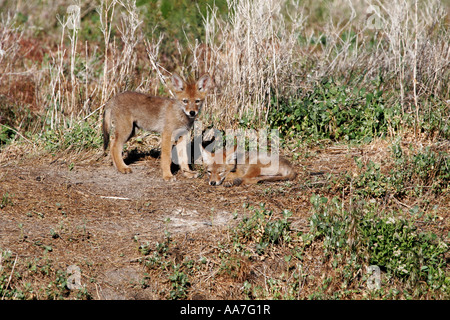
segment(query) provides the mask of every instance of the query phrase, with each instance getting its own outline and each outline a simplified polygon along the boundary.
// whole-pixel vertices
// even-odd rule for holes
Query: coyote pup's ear
[[[179,92],[183,91],[185,87],[185,83],[184,81],[178,74],[174,73],[172,75],[172,84],[174,88],[175,91]]]
[[[212,164],[214,161],[214,155],[206,150],[203,146],[200,146],[202,156],[203,160],[206,164]]]
[[[197,87],[200,92],[206,92],[213,87],[213,81],[209,74],[204,74],[202,77],[201,76],[197,82]]]

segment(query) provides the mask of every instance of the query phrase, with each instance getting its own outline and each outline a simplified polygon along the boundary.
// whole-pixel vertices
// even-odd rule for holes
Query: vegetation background
[[[73,167],[77,157],[96,157],[101,148],[101,117],[105,101],[126,89],[167,96],[172,95],[166,83],[172,71],[192,78],[209,71],[216,85],[201,115],[203,124],[222,130],[229,128],[276,128],[282,134],[282,151],[303,171],[305,162],[319,155],[326,160],[335,150],[347,150],[350,157],[347,169],[336,174],[312,173],[303,181],[266,189],[266,193],[292,193],[307,189],[310,193],[308,230],[300,232],[291,226],[292,207],[276,213],[263,205],[242,208],[249,216],[229,231],[230,242],[219,250],[220,272],[242,281],[239,298],[450,298],[449,258],[450,102],[450,2],[435,0],[333,0],[320,1],[270,0],[106,0],[86,1],[58,0],[18,1],[0,0],[0,164],[3,168],[18,159],[52,156],[69,156]],[[142,262],[152,273],[162,269],[171,286],[164,298],[190,298],[190,280],[203,267],[198,261],[178,265],[170,260],[171,236],[151,251],[147,245],[141,246]],[[52,293],[45,295],[24,285],[24,280],[12,277],[17,260],[8,248],[0,248],[0,297],[5,298],[60,298],[68,275],[52,272]],[[252,256],[263,256],[278,250],[288,266],[280,278],[265,277],[263,283],[241,279],[242,262]],[[313,244],[320,244],[321,251],[333,272],[312,280],[300,266],[302,258]],[[379,265],[385,278],[382,290],[366,292],[362,283],[368,279],[363,266]],[[0,190],[0,214],[14,206],[14,197],[8,189]],[[307,281],[317,284],[315,291],[299,294]],[[355,154],[354,149],[372,150],[374,157]],[[82,291],[77,298],[92,297],[88,291]]]

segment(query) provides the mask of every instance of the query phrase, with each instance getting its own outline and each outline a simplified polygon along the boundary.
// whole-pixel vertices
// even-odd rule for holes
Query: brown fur
[[[199,78],[198,82],[186,82],[175,73],[172,77],[172,82],[177,99],[158,97],[136,92],[125,92],[117,95],[107,102],[104,112],[102,126],[105,151],[111,141],[110,151],[112,162],[120,173],[129,173],[133,171],[123,162],[122,153],[123,146],[135,133],[136,128],[141,128],[148,131],[158,132],[162,133],[161,152],[161,165],[163,177],[166,181],[175,179],[170,169],[172,146],[177,134],[185,130],[189,131],[201,109],[204,100],[208,91],[212,85],[212,78],[206,74]],[[177,150],[179,157],[181,170],[186,177],[196,177],[195,173],[189,169],[187,161],[186,139],[184,135],[177,141]]]
[[[216,155],[207,151],[203,148],[201,149],[204,163],[206,164],[209,177],[209,184],[214,186],[222,184],[227,187],[242,184],[254,184],[263,181],[282,181],[295,179],[296,173],[289,161],[281,157],[270,157],[266,156],[258,155],[257,160],[255,164],[250,164],[250,158],[248,154],[244,154],[236,153],[236,146],[233,150],[227,150],[216,162]]]

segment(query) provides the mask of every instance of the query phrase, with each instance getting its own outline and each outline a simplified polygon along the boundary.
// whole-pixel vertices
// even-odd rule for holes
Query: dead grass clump
[[[418,122],[419,114],[423,111],[425,101],[431,97],[446,97],[449,93],[448,80],[450,76],[449,59],[449,39],[450,35],[446,27],[447,11],[441,1],[432,0],[423,2],[417,1],[367,1],[365,5],[355,5],[349,1],[338,10],[329,12],[329,22],[325,25],[323,42],[317,42],[321,49],[316,71],[318,78],[331,75],[344,75],[344,77],[361,76],[365,80],[361,83],[366,84],[377,77],[382,77],[385,89],[391,89],[398,90],[400,98],[395,100],[401,104],[403,112],[414,113]],[[346,15],[340,14],[346,9],[351,13]]]
[[[205,117],[218,126],[234,126],[237,119],[245,118],[263,122],[267,119],[269,107],[271,100],[294,91],[298,85],[296,69],[300,61],[300,53],[297,46],[298,36],[305,22],[302,11],[297,3],[293,3],[282,0],[260,1],[240,1],[228,0],[228,17],[224,20],[218,16],[216,7],[211,9],[204,18],[205,34],[205,43],[191,43],[189,47],[192,52],[193,59],[189,67],[196,73],[208,72],[213,75],[217,88],[216,94],[212,95],[205,111]]]

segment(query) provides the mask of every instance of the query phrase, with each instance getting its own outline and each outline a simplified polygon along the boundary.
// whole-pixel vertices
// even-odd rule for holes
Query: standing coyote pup
[[[123,145],[135,134],[135,129],[139,128],[149,131],[160,132],[162,136],[161,149],[161,165],[163,177],[166,181],[175,180],[170,170],[172,146],[177,135],[184,133],[177,141],[177,152],[180,165],[184,176],[191,178],[196,176],[195,172],[191,171],[188,165],[187,152],[186,148],[187,142],[186,134],[192,126],[195,119],[200,111],[208,90],[212,87],[212,80],[208,73],[199,78],[197,82],[186,82],[176,74],[172,74],[172,83],[177,99],[158,97],[136,92],[125,92],[117,95],[107,102],[104,112],[102,127],[103,131],[104,151],[108,146],[111,134],[111,145],[110,152],[113,164],[120,173],[131,173],[132,169],[124,163],[122,156]]]
[[[217,159],[215,153],[210,153],[201,146],[201,151],[203,159],[207,167],[207,173],[209,176],[209,185],[216,186],[223,183],[226,188],[234,185],[247,184],[254,184],[263,181],[277,181],[292,180],[296,178],[296,173],[289,161],[276,155],[269,156],[257,154],[256,164],[250,164],[250,157],[248,153],[243,154],[236,151],[236,147],[231,151],[223,152]]]

